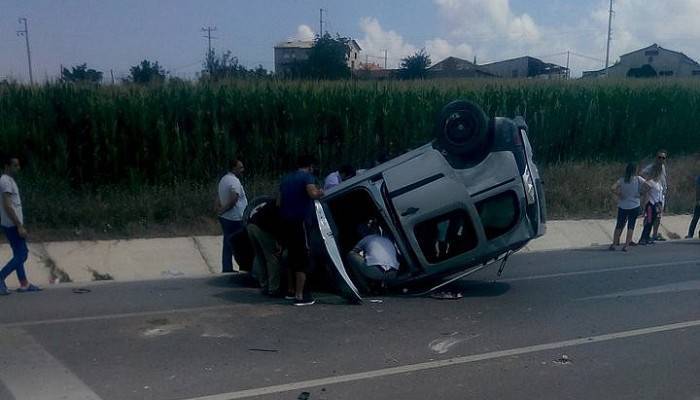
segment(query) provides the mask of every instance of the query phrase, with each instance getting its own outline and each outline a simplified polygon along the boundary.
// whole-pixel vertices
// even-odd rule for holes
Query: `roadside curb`
[[[30,280],[42,285],[65,282],[84,283],[104,280],[130,281],[215,275],[220,272],[221,236],[194,236],[186,237],[121,240],[29,243],[30,257],[26,265]],[[579,248],[610,244],[615,220],[565,220],[548,222],[546,235],[529,243],[522,251],[533,252]],[[691,215],[664,216],[661,231],[668,239],[685,238]],[[8,245],[0,245],[0,265],[10,258],[10,249]],[[16,287],[16,279],[10,277],[7,281],[9,287]],[[635,235],[635,241],[641,232],[638,225]]]

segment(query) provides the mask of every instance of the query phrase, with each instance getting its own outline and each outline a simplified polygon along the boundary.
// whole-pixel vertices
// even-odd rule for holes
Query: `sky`
[[[383,65],[386,49],[389,67],[397,67],[403,57],[425,48],[434,63],[448,56],[455,56],[484,63],[527,55],[541,58],[546,61],[566,65],[568,50],[570,66],[575,77],[582,71],[600,69],[604,64],[609,0],[246,0],[123,0],[117,1],[75,0],[0,0],[0,77],[28,81],[25,38],[17,36],[18,17],[28,18],[34,76],[37,81],[56,78],[61,67],[86,63],[91,67],[104,72],[108,80],[112,71],[117,79],[128,75],[129,67],[145,59],[159,62],[173,76],[192,79],[201,70],[207,43],[200,28],[208,26],[216,27],[212,47],[219,52],[230,50],[244,66],[260,66],[273,70],[273,45],[280,41],[313,37],[319,30],[319,9],[324,8],[325,30],[356,39],[362,48],[361,58]],[[683,52],[700,61],[700,0],[614,0],[613,40],[611,50],[611,62],[627,52],[656,43],[666,48]]]

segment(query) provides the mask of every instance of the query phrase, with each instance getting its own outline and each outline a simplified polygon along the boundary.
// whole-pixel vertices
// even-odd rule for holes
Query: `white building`
[[[275,74],[282,76],[290,76],[299,72],[294,70],[299,67],[300,63],[308,60],[310,51],[314,44],[314,40],[306,41],[293,40],[279,43],[274,48]],[[361,49],[359,45],[354,39],[350,39],[348,43],[348,47],[346,55],[346,61],[349,68],[353,71],[358,70],[361,66],[359,56]]]
[[[700,64],[683,53],[666,49],[661,47],[656,44],[622,55],[619,61],[608,68],[607,75],[605,69],[594,71],[587,71],[583,72],[583,78],[592,78],[606,75],[610,77],[620,78],[629,77],[677,77],[681,78],[696,77],[700,77]]]

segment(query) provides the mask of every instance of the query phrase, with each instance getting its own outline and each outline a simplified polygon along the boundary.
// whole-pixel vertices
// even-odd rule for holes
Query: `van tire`
[[[490,131],[488,122],[488,118],[483,109],[474,103],[464,100],[457,100],[446,105],[441,111],[438,118],[435,129],[435,136],[438,146],[449,153],[462,157],[479,157],[486,150],[487,146],[490,142]]]

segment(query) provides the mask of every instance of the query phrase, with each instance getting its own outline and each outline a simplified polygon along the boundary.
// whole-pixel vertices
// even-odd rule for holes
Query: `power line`
[[[28,22],[26,17],[20,17],[18,20],[20,24],[24,25],[24,30],[17,30],[17,35],[25,37],[27,53],[30,83],[32,86],[34,82],[33,79],[33,75],[31,58],[31,54],[29,40]]]
[[[201,28],[201,32],[206,32],[206,36],[202,36],[208,40],[208,53],[211,53],[212,49],[211,47],[211,43],[212,39],[217,39],[216,37],[212,37],[211,34],[212,32],[217,30],[217,28],[215,27],[208,26],[206,27]]]
[[[206,32],[206,35],[202,37],[207,38],[208,44],[207,60],[210,60],[210,57],[212,57],[212,50],[211,43],[212,39],[217,39],[216,37],[212,37],[211,34],[212,32],[217,30],[217,28],[215,27],[208,26],[206,27],[201,28],[201,32]],[[209,73],[213,75],[213,66],[211,62],[209,62]]]
[[[613,0],[610,0],[609,17],[608,31],[607,38],[606,54],[605,61],[605,68],[606,74],[609,67],[610,47],[610,46],[612,39],[612,26],[613,12],[614,14],[613,7]]]
[[[319,37],[323,37],[323,12],[325,11],[327,11],[322,8],[320,8],[320,24]]]

